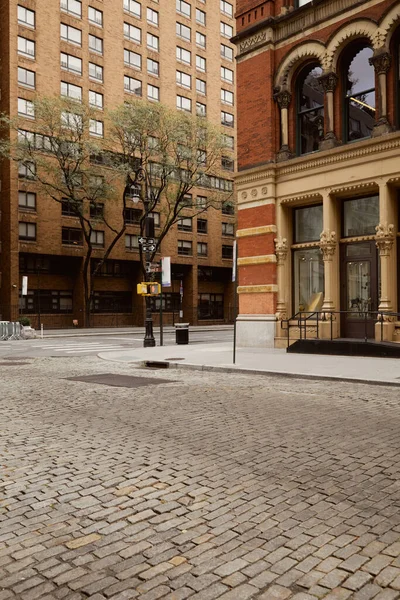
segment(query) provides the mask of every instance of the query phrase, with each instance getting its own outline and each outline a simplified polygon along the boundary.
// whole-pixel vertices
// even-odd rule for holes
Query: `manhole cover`
[[[21,362],[13,362],[10,361],[6,362],[0,362],[0,366],[17,366],[28,365],[31,363]]]
[[[151,378],[123,375],[109,374],[99,374],[66,378],[67,380],[84,382],[89,383],[95,383],[100,385],[104,385],[118,387],[134,388],[151,385],[158,385],[168,383],[173,383],[172,381],[159,378]]]
[[[177,361],[185,360],[185,358],[178,358],[175,357],[171,358],[167,358],[164,360]]]

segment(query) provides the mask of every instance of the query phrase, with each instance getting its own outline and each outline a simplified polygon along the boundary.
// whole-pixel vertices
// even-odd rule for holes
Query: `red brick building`
[[[382,321],[385,340],[400,341],[400,299],[398,277],[400,106],[399,79],[400,1],[389,0],[238,0],[236,12],[238,144],[238,171],[236,182],[238,199],[239,299],[238,339],[241,345],[280,345],[283,341],[282,322],[299,312],[328,314],[327,322],[323,324],[319,335],[353,338],[378,335]]]

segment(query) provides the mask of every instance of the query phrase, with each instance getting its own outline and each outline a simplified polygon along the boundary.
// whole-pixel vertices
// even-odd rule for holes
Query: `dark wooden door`
[[[375,337],[374,329],[377,318],[375,312],[378,308],[378,268],[377,249],[374,241],[360,242],[343,244],[341,248],[341,310],[348,312],[342,315],[341,322],[341,336],[348,338],[363,338],[367,337],[370,339]]]

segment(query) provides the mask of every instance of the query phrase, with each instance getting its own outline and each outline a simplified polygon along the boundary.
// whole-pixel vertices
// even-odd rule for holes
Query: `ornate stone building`
[[[383,336],[385,340],[400,341],[400,303],[398,263],[400,160],[400,88],[399,84],[400,2],[391,0],[237,0],[237,25],[238,143],[238,171],[236,182],[238,198],[239,300],[238,338],[241,345],[278,345],[283,342],[282,321],[300,312],[321,317],[320,337],[345,337],[349,338]]]

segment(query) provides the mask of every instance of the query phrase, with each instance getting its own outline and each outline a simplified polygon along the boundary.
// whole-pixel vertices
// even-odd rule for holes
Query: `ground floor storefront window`
[[[294,302],[294,306],[295,312],[302,311],[319,311],[323,305],[324,282],[324,267],[322,255],[318,246],[314,248],[293,250],[293,264]]]
[[[132,292],[114,291],[110,292],[106,291],[97,291],[93,293],[92,309],[94,313],[132,313]]]
[[[224,294],[202,293],[198,294],[198,316],[199,320],[214,319],[224,319]]]
[[[52,313],[68,314],[73,312],[73,295],[72,291],[56,290],[41,290],[37,289],[28,291],[28,294],[20,297],[20,307],[21,313],[29,314]]]

